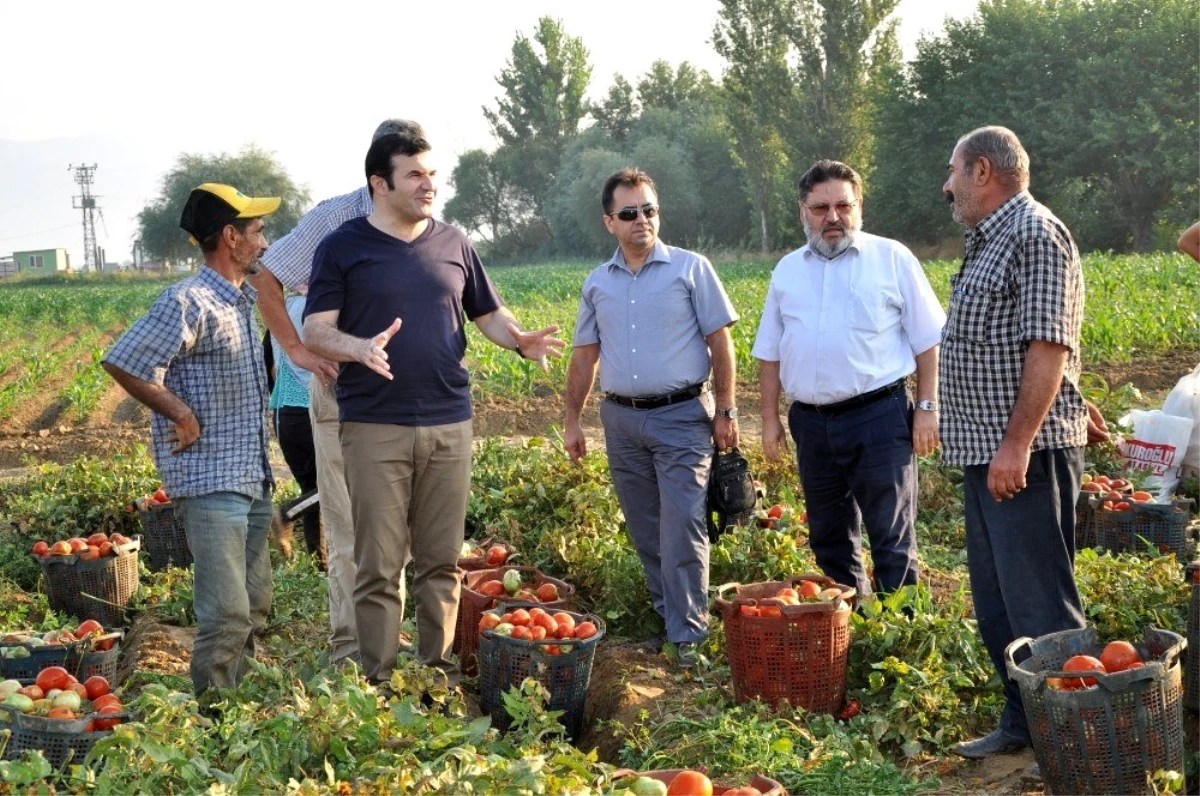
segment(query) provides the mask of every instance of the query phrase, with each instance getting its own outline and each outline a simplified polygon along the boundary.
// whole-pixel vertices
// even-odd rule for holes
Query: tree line
[[[939,191],[956,137],[982,124],[1001,124],[1016,131],[1031,154],[1032,192],[1072,228],[1082,249],[1138,252],[1168,247],[1200,212],[1198,101],[1200,97],[1200,4],[1185,0],[984,0],[974,14],[918,41],[915,59],[904,63],[897,41],[896,0],[722,0],[710,42],[726,64],[717,78],[690,65],[658,61],[633,82],[618,73],[597,102],[588,102],[593,76],[586,45],[554,18],[543,17],[531,33],[517,32],[492,105],[482,108],[496,146],[463,153],[449,178],[455,193],[445,206],[446,218],[469,231],[490,260],[607,255],[614,246],[601,221],[600,188],[605,177],[626,164],[646,169],[658,183],[665,221],[664,236],[673,244],[706,250],[781,251],[804,242],[795,193],[799,176],[819,157],[846,161],[865,176],[864,227],[911,244],[935,244],[960,237]],[[182,251],[177,235],[161,229],[182,185],[196,173],[197,156],[184,155],[164,179],[162,195],[138,216],[142,250],[169,257]],[[309,202],[281,169],[240,169],[227,179],[246,190],[284,196],[294,208]],[[265,155],[249,150],[259,167]]]

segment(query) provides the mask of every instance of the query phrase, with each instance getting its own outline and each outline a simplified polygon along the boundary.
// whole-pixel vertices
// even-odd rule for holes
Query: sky
[[[422,122],[434,147],[442,175],[448,178],[459,153],[496,146],[482,113],[500,92],[494,78],[505,68],[516,34],[532,35],[541,16],[555,17],[588,48],[593,69],[590,96],[600,100],[618,72],[635,84],[656,59],[690,63],[719,77],[724,63],[709,44],[719,5],[717,0],[648,0],[630,5],[572,0],[442,0],[438,2],[347,0],[332,5],[214,0],[198,5],[144,0],[27,2],[0,0],[0,31],[4,31],[4,68],[0,75],[0,256],[23,250],[66,247],[75,268],[83,267],[82,213],[71,206],[79,190],[69,165],[97,164],[92,191],[103,213],[96,234],[109,262],[130,260],[137,213],[157,195],[160,180],[181,153],[235,153],[251,143],[273,154],[297,183],[307,187],[314,202],[353,190],[363,183],[362,162],[373,128],[385,117],[407,117]],[[961,18],[975,9],[975,0],[901,0],[897,12],[905,57],[912,57],[919,36],[939,33],[947,16]],[[443,185],[440,202],[452,193]]]

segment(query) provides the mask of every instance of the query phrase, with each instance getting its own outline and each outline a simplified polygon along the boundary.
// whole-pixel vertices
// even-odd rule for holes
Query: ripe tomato
[[[38,541],[33,546],[32,551],[33,555],[40,556],[46,556],[49,552],[49,545],[44,541]]]
[[[52,719],[72,720],[76,718],[76,714],[68,708],[62,707],[58,707],[54,708],[51,708],[46,715],[47,718]]]
[[[480,634],[483,634],[487,630],[495,627],[500,624],[500,617],[491,613],[487,613],[481,617],[478,628]]]
[[[104,719],[96,718],[93,722],[97,730],[107,730],[121,723],[121,719]],[[119,705],[107,705],[95,712],[99,715],[109,715],[123,713],[123,708]]]
[[[1148,491],[1135,491],[1131,497],[1134,502],[1146,502],[1153,499],[1153,495]]]
[[[537,599],[542,602],[553,602],[560,600],[560,595],[557,586],[552,583],[547,582],[540,585],[536,590]]]
[[[506,593],[503,583],[497,579],[485,582],[478,587],[479,593],[491,597],[499,597]]]
[[[574,635],[575,625],[575,620],[573,616],[565,612],[556,612],[553,616],[559,631],[558,638],[571,637]],[[562,635],[565,628],[566,636]]]
[[[578,624],[575,629],[574,637],[580,640],[585,640],[591,638],[597,634],[598,630],[595,624],[589,621],[585,621]]]
[[[519,625],[514,627],[512,634],[512,638],[520,640],[532,640],[532,634],[531,629],[527,626],[521,626]]]
[[[1105,673],[1104,665],[1095,657],[1084,655],[1077,655],[1068,659],[1063,665],[1063,672],[1078,673],[1090,672]],[[1082,678],[1066,678],[1066,685],[1071,688],[1084,688],[1097,685],[1096,677],[1084,677]]]
[[[98,712],[107,707],[114,706],[121,710],[121,700],[114,694],[110,693],[101,696],[92,701],[93,711]]]
[[[64,690],[70,687],[70,673],[64,668],[60,666],[50,666],[38,673],[35,683],[36,686],[46,692],[53,689]]]
[[[88,548],[87,542],[83,539],[78,537],[74,537],[68,540],[72,553],[81,553]]]
[[[507,560],[508,554],[506,549],[499,545],[494,545],[487,549],[485,561],[488,567],[497,567],[502,565]]]
[[[815,581],[807,580],[801,582],[797,589],[799,597],[806,599],[811,599],[817,597],[821,592],[823,588]]]
[[[768,509],[767,514],[768,518],[774,519],[778,519],[782,516],[783,508],[781,504],[774,504]]]
[[[781,589],[776,593],[775,597],[786,605],[798,605],[800,601],[800,594],[794,589],[785,587]]]
[[[514,626],[521,627],[526,627],[530,626],[532,619],[528,611],[522,607],[513,611],[512,614],[511,622]]]
[[[740,615],[747,616],[757,617],[761,615],[759,608],[751,605],[740,605],[739,607]]]
[[[127,537],[119,533],[114,533],[110,536],[109,540],[114,546],[118,546],[128,544],[131,540]]]
[[[713,786],[711,781],[705,774],[691,770],[683,770],[673,778],[667,789],[667,796],[713,796]]]
[[[844,720],[848,720],[861,712],[861,702],[857,699],[849,699],[838,716]]]
[[[747,785],[728,789],[724,791],[723,796],[761,796],[761,791],[751,786]]]
[[[779,605],[763,605],[759,608],[761,617],[778,618],[782,618],[782,611]]]
[[[546,632],[548,636],[557,636],[558,624],[553,617],[543,611],[535,616],[531,610],[531,615],[534,626],[543,628]]]
[[[164,488],[160,486],[152,496],[152,500],[157,503],[167,503],[171,501]]]
[[[100,557],[108,557],[114,554],[113,551],[113,543],[106,541],[99,545]]]
[[[86,541],[89,546],[95,546],[99,547],[103,543],[108,541],[108,535],[102,532],[98,532],[87,537]]]
[[[1129,669],[1133,664],[1142,662],[1140,655],[1132,644],[1126,641],[1113,641],[1106,646],[1099,659],[1107,673],[1115,673]]]
[[[531,640],[537,641],[544,640],[547,636],[547,632],[546,628],[540,625],[534,625],[529,628]]]
[[[88,545],[79,554],[79,559],[83,561],[90,561],[97,560],[101,557],[99,547]]]

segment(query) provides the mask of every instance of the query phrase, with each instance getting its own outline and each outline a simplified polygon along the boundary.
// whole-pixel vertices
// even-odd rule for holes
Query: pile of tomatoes
[[[778,590],[772,597],[760,598],[760,604],[756,605],[743,604],[738,607],[742,616],[779,618],[783,616],[780,605],[799,605],[805,603],[835,602],[841,599],[842,589],[837,587],[822,588],[816,581],[804,580],[799,583],[796,588],[784,587]]]
[[[1153,495],[1149,492],[1135,489],[1133,483],[1121,478],[1114,479],[1102,474],[1093,476],[1089,473],[1084,473],[1082,480],[1082,490],[1089,493],[1093,493],[1102,498],[1102,508],[1106,510],[1119,511],[1130,511],[1132,503],[1147,503],[1153,501]]]
[[[491,629],[494,634],[529,641],[557,640],[564,641],[585,641],[597,635],[598,629],[594,622],[586,620],[578,623],[572,614],[565,612],[549,613],[538,606],[527,610],[522,608],[500,614],[494,612],[484,613],[478,627],[481,636]],[[559,645],[546,645],[544,652],[553,655],[563,652]]]
[[[0,702],[24,714],[59,720],[73,720],[92,716],[86,727],[87,732],[107,730],[120,723],[121,719],[113,716],[125,712],[120,698],[112,693],[109,681],[101,675],[90,676],[82,684],[62,666],[53,666],[42,669],[33,685],[23,686],[16,680],[0,681]]]
[[[1047,678],[1047,684],[1051,689],[1067,691],[1080,690],[1096,687],[1097,683],[1096,677],[1082,676],[1088,674],[1110,674],[1142,668],[1145,664],[1134,645],[1126,641],[1113,641],[1105,647],[1099,658],[1087,655],[1076,655],[1068,659],[1062,666],[1062,671],[1080,676],[1060,678],[1055,677]]]
[[[628,788],[636,796],[714,796],[714,784],[706,774],[700,771],[686,769],[674,774],[668,783],[665,779],[672,772],[649,772],[655,776],[641,775]],[[724,796],[761,796],[761,791],[751,785],[731,788],[722,788],[718,791]]]
[[[502,600],[548,603],[559,601],[562,597],[556,584],[546,581],[535,588],[522,583],[517,590],[510,592],[503,581],[499,579],[485,581],[475,587],[475,591],[482,595],[494,598],[489,607],[494,607]]]
[[[78,537],[56,541],[52,545],[41,539],[32,546],[32,554],[40,558],[74,555],[78,556],[79,560],[88,561],[116,555],[116,547],[127,544],[132,540],[120,533],[108,534],[97,532],[86,538]]]
[[[31,654],[30,649],[43,646],[68,645],[91,640],[94,650],[102,652],[111,650],[116,642],[118,634],[108,634],[101,624],[92,618],[82,622],[74,631],[67,629],[49,631],[41,635],[27,632],[7,633],[0,637],[0,657],[15,659],[28,658]]]

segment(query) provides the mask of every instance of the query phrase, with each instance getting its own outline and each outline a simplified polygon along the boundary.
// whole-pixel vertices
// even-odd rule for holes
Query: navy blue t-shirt
[[[395,318],[401,318],[402,326],[386,347],[393,379],[389,381],[358,362],[341,363],[336,386],[341,421],[426,426],[460,422],[472,418],[468,372],[464,363],[467,342],[465,322],[499,309],[503,305],[468,237],[455,227],[431,219],[424,233],[409,244],[374,228],[364,216],[347,222],[324,239],[316,251],[304,316],[338,309],[337,329],[354,336],[371,337],[387,329]]]

